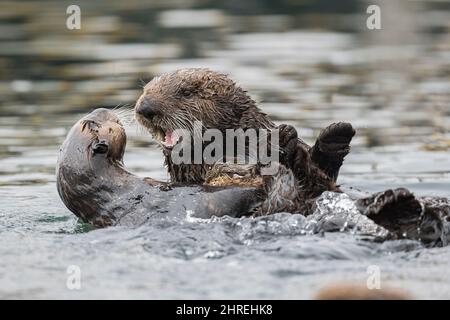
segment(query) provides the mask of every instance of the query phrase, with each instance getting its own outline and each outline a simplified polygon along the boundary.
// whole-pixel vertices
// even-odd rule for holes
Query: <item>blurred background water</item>
[[[401,241],[378,244],[363,241],[348,233],[305,235],[294,227],[300,222],[286,215],[247,221],[229,220],[200,224],[182,220],[175,223],[161,223],[133,230],[118,228],[90,231],[63,206],[56,192],[54,170],[59,147],[71,125],[81,116],[96,107],[132,107],[144,84],[157,74],[185,67],[207,67],[227,73],[260,102],[261,108],[279,123],[293,124],[307,142],[312,142],[320,129],[334,121],[349,121],[357,128],[357,135],[339,178],[340,184],[376,191],[395,186],[405,186],[422,195],[440,195],[450,197],[450,3],[446,1],[372,1],[344,0],[336,2],[322,0],[246,1],[173,0],[139,1],[135,0],[87,1],[1,1],[0,9],[0,298],[311,298],[316,289],[337,281],[365,284],[367,265],[381,266],[383,284],[404,288],[420,298],[450,298],[449,265],[450,252],[447,248],[425,249],[415,242]],[[127,129],[129,140],[125,160],[126,166],[138,174],[167,180],[160,152],[148,136],[131,124]],[[69,290],[66,286],[66,267],[79,264],[82,271],[82,290]],[[81,8],[81,30],[66,29],[66,8],[75,3]],[[381,7],[381,30],[368,30],[366,9],[372,3]]]

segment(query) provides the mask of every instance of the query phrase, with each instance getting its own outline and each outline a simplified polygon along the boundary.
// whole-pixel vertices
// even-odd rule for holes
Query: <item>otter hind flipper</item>
[[[355,134],[355,130],[350,123],[342,122],[334,123],[330,125],[321,132],[310,152],[312,161],[318,165],[333,181],[336,181],[339,173],[340,168],[342,165],[345,157],[350,151],[350,142]]]
[[[426,208],[425,204],[418,199],[408,190],[404,188],[398,188],[393,190],[391,189],[377,193],[368,198],[360,199],[356,202],[357,207],[360,211],[375,222],[388,230],[397,238],[405,238],[419,240],[428,243],[439,240],[442,233],[442,222],[439,216]]]

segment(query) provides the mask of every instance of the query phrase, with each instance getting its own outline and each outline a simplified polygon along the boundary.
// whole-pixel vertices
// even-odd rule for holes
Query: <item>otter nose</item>
[[[160,113],[160,109],[159,104],[155,99],[150,98],[146,98],[142,99],[137,108],[136,112],[146,118],[150,120],[156,115]]]
[[[106,139],[102,139],[95,143],[94,143],[92,147],[94,152],[97,153],[106,153],[108,150],[108,141],[104,140]]]

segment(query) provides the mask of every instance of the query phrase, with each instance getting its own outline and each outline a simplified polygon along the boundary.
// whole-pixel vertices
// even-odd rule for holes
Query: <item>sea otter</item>
[[[230,186],[226,187],[196,186],[172,186],[147,178],[138,178],[123,167],[123,158],[126,142],[126,134],[118,117],[109,109],[97,109],[84,117],[75,124],[68,134],[61,148],[56,170],[58,192],[65,205],[76,215],[84,221],[99,227],[118,225],[136,226],[143,224],[153,215],[168,216],[190,211],[196,217],[205,218],[228,215],[234,217],[265,215],[280,212],[311,214],[316,210],[314,195],[323,192],[329,187],[326,181],[317,185],[302,185],[297,179],[296,171],[303,170],[301,163],[304,159],[304,149],[297,147],[297,134],[292,126],[281,126],[280,145],[287,157],[288,167],[281,165],[275,176],[264,177],[264,188]],[[450,239],[450,201],[442,198],[417,198],[407,190],[402,188],[356,199],[356,203],[361,212],[378,224],[390,231],[389,238],[404,238],[417,239],[431,245],[446,245]]]
[[[65,205],[74,213],[84,221],[99,227],[119,224],[134,225],[144,223],[151,215],[190,211],[197,217],[207,218],[213,216],[229,215],[234,217],[250,215],[260,215],[283,211],[298,212],[307,207],[295,187],[297,182],[291,170],[281,165],[276,175],[267,180],[263,187],[243,187],[181,186],[171,185],[148,178],[138,178],[123,167],[123,158],[126,142],[126,134],[118,117],[110,110],[101,108],[94,111],[84,117],[73,126],[61,148],[56,171],[58,192]],[[282,134],[281,145],[287,145],[291,136],[287,134]],[[317,193],[325,191],[316,189]],[[320,184],[315,188],[323,188]],[[292,128],[287,128],[286,133]]]
[[[139,123],[149,130],[162,147],[168,171],[173,182],[201,183],[205,181],[211,166],[207,164],[175,164],[172,158],[172,148],[178,141],[174,131],[178,129],[186,129],[193,135],[197,134],[194,127],[196,121],[201,122],[203,129],[217,129],[224,133],[228,129],[275,129],[275,125],[257,106],[256,102],[240,87],[225,74],[202,68],[188,68],[169,73],[163,74],[153,79],[144,87],[144,91],[135,104],[135,116]],[[351,140],[355,133],[350,123],[334,123],[322,131],[313,147],[309,147],[304,141],[298,138],[298,148],[305,148],[304,156],[312,159],[311,166],[317,167],[335,183],[345,156],[349,153]],[[307,178],[314,180],[314,175]],[[223,141],[224,147],[227,142]]]

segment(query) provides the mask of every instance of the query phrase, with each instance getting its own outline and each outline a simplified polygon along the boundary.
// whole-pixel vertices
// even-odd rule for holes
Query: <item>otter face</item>
[[[213,128],[218,129],[235,128],[243,113],[247,108],[255,107],[255,102],[227,76],[207,69],[193,69],[182,69],[156,77],[144,87],[144,92],[139,98],[135,106],[135,115],[138,122],[148,129],[155,139],[164,147],[168,148],[173,147],[179,139],[172,133],[177,129],[184,129],[194,134],[194,122],[199,121],[204,129],[209,129]]]
[[[125,131],[119,119],[113,111],[101,108],[95,110],[80,120],[76,126],[78,127],[78,133],[83,135],[87,144],[86,148],[89,156],[103,156],[107,159],[113,162],[122,162],[126,144],[126,136]]]
[[[99,226],[110,225],[112,221],[108,211],[104,214],[103,206],[111,199],[103,195],[113,190],[115,181],[114,170],[122,167],[122,161],[126,143],[126,137],[124,129],[118,117],[111,111],[107,109],[96,109],[76,123],[70,131],[61,148],[56,169],[58,194],[69,209],[84,220]]]

